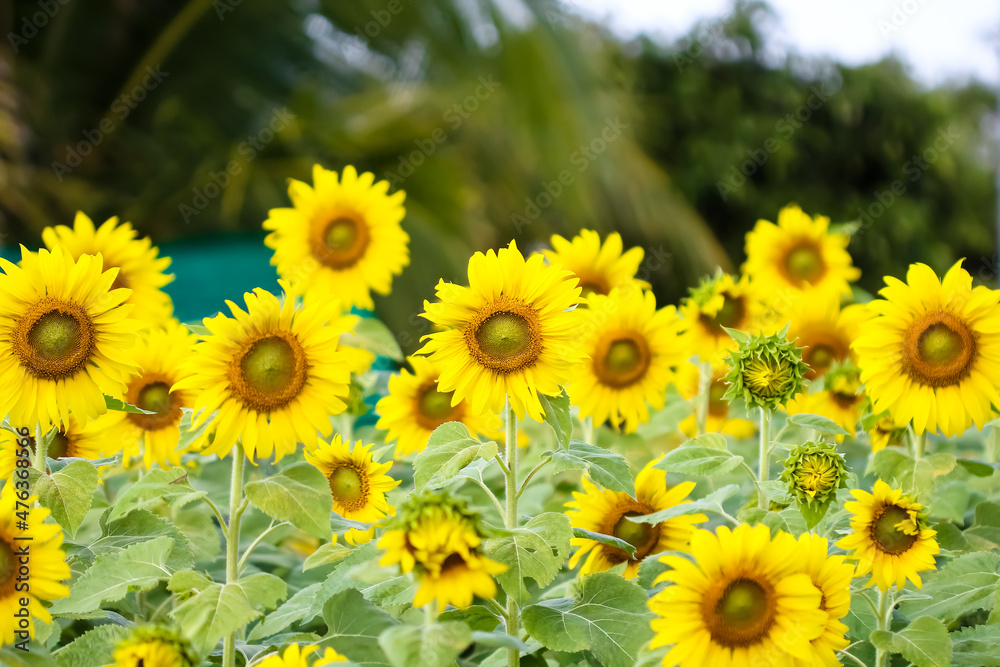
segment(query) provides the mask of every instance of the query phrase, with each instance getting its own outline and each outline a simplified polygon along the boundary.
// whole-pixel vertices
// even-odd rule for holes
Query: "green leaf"
[[[196,649],[203,654],[208,654],[223,637],[238,630],[262,615],[260,608],[273,609],[279,600],[286,596],[286,585],[281,579],[271,574],[256,573],[229,584],[211,583],[176,607],[170,614],[182,627],[186,636],[191,639]]]
[[[473,605],[464,609],[452,609],[439,614],[438,621],[461,621],[470,627],[474,634],[481,633],[490,633],[501,625],[501,620],[492,610],[480,605]]]
[[[359,589],[365,598],[397,618],[411,606],[419,584],[410,576],[402,575],[384,580],[370,586]]]
[[[117,553],[98,556],[95,562],[72,586],[69,597],[55,601],[50,610],[53,614],[70,614],[85,613],[98,609],[102,602],[120,600],[131,590],[150,590],[161,580],[169,578],[172,574],[166,563],[175,544],[174,539],[165,536],[130,546]]]
[[[188,539],[174,523],[147,510],[137,510],[130,513],[125,517],[113,522],[107,522],[106,517],[111,511],[105,511],[100,520],[101,536],[87,547],[93,556],[108,553],[117,553],[129,546],[161,537],[171,537],[175,542],[166,563],[167,569],[173,572],[194,565],[195,553]],[[216,531],[213,524],[212,531]]]
[[[85,460],[77,460],[61,470],[50,475],[40,475],[33,488],[41,505],[51,510],[53,518],[72,538],[75,534],[91,506],[94,492],[97,488],[99,480],[97,468],[90,462]]]
[[[552,428],[558,442],[563,449],[567,449],[571,440],[573,425],[570,410],[570,400],[564,389],[559,396],[550,396],[539,393],[538,398],[543,409],[545,422]]]
[[[353,549],[350,553],[340,560],[327,576],[314,596],[304,618],[308,621],[321,613],[327,601],[335,595],[347,589],[358,587],[362,582],[349,576],[349,571],[358,564],[370,562],[376,558],[376,549],[373,542]]]
[[[833,435],[852,435],[846,430],[827,417],[819,415],[802,413],[789,416],[787,422],[794,425],[813,429],[821,433]]]
[[[660,470],[685,475],[712,476],[729,472],[738,467],[742,462],[743,458],[727,450],[714,447],[691,446],[686,443],[669,452],[659,461],[653,467]]]
[[[472,631],[472,641],[479,647],[513,648],[523,652],[532,651],[531,647],[520,640],[504,632],[494,632]]]
[[[634,484],[627,462],[623,456],[605,449],[574,440],[569,443],[569,450],[558,450],[546,453],[552,457],[553,466],[552,475],[569,470],[585,470],[596,483],[607,489],[634,495]]]
[[[415,488],[418,492],[426,487],[442,486],[448,483],[464,468],[476,459],[491,459],[499,452],[496,442],[482,442],[472,436],[465,425],[460,422],[448,422],[436,428],[429,438],[427,447],[417,455],[413,464]]]
[[[973,525],[962,533],[975,547],[983,549],[994,549],[1000,547],[1000,503],[990,502],[978,503],[975,509]]]
[[[1000,625],[993,624],[963,628],[951,634],[953,645],[953,651],[951,667],[1000,667]]]
[[[193,490],[189,483],[187,471],[181,467],[174,467],[167,469],[156,469],[149,471],[117,497],[108,517],[108,521],[115,521],[135,509],[170,498],[185,496],[184,500],[189,501],[204,495],[204,492]]]
[[[978,477],[991,477],[997,468],[994,464],[987,463],[979,461],[967,459],[957,459],[957,464],[964,468],[970,473]]]
[[[759,522],[770,527],[773,537],[779,531],[787,532],[795,536],[799,535],[807,531],[805,519],[799,511],[797,507],[791,507],[779,512],[768,511]]]
[[[251,504],[269,516],[280,521],[287,521],[309,534],[323,540],[330,539],[332,532],[330,517],[332,509],[332,496],[327,478],[316,468],[307,462],[298,462],[273,475],[247,483],[245,487],[245,495]]]
[[[871,634],[871,642],[879,649],[893,653],[898,653],[917,667],[943,667],[951,664],[952,650],[952,640],[944,624],[939,620],[930,616],[923,616],[913,621],[909,626],[898,632],[877,630]]]
[[[315,594],[320,589],[321,583],[316,583],[302,589],[277,608],[274,612],[268,614],[262,622],[253,628],[248,636],[248,640],[252,641],[272,636],[304,618]]]
[[[604,572],[581,577],[575,587],[574,597],[547,600],[524,608],[522,615],[524,626],[529,635],[551,650],[567,652],[590,650],[605,667],[634,667],[641,647],[650,640],[653,634],[649,624],[652,614],[647,610],[647,594],[635,583],[624,579],[618,574]]]
[[[320,647],[330,646],[354,663],[370,666],[387,666],[391,664],[379,644],[379,638],[384,631],[398,624],[396,620],[364,598],[358,590],[349,589],[328,600],[323,609],[323,617],[328,627],[326,638],[319,642]]]
[[[389,328],[379,319],[372,317],[362,317],[358,323],[353,327],[353,332],[348,332],[342,336],[342,344],[348,345],[369,351],[374,354],[390,358],[397,361],[403,361],[403,354],[395,336]]]
[[[334,543],[324,543],[305,559],[303,566],[304,571],[325,565],[337,562],[356,550],[344,544]]]
[[[894,448],[887,447],[874,454],[869,469],[886,482],[903,489],[908,495],[916,495],[918,499],[928,499],[933,489],[935,478],[951,472],[957,464],[954,455],[943,453],[934,453],[917,461]]]
[[[458,656],[468,647],[472,640],[471,631],[464,623],[452,621],[448,622],[418,625],[396,625],[388,628],[379,636],[379,644],[394,667],[450,667]]]
[[[568,516],[561,513],[547,512],[535,516],[523,526],[512,530],[512,534],[490,539],[485,542],[486,556],[507,566],[508,570],[495,576],[506,593],[521,605],[529,594],[522,581],[528,577],[534,579],[541,588],[547,586],[561,569],[563,561],[569,554],[572,530]]]
[[[582,528],[572,527],[572,534],[573,537],[593,540],[625,550],[630,556],[634,554],[637,547],[619,538],[609,535],[597,533]]]
[[[913,599],[903,602],[900,607],[901,611],[910,618],[927,615],[949,623],[968,613],[983,608],[992,610],[994,603],[993,598],[1000,583],[1000,553],[983,551],[959,556],[937,571],[926,574],[923,591],[930,599]]]
[[[740,487],[732,483],[711,493],[704,498],[692,501],[688,503],[682,503],[670,508],[646,515],[627,517],[627,520],[642,523],[660,523],[679,516],[692,514],[700,512],[711,512],[719,514],[726,514],[722,503],[737,493]]]
[[[107,395],[105,397],[106,408],[111,411],[124,412],[134,414],[155,414],[155,412],[148,411],[137,407],[121,400]]]
[[[800,513],[805,522],[806,527],[809,531],[816,526],[823,518],[827,513],[835,497],[831,496],[828,502],[820,504],[815,502],[811,503],[800,503],[797,505]]]
[[[105,665],[114,663],[112,657],[116,644],[129,635],[129,629],[123,626],[115,624],[108,624],[96,627],[86,632],[60,650],[56,655],[56,666],[61,667],[79,667],[83,665]]]
[[[205,326],[201,324],[193,323],[183,323],[183,326],[187,328],[191,332],[199,336],[208,336],[212,335],[211,331]]]
[[[680,446],[705,447],[715,449],[728,450],[728,444],[725,436],[718,433],[706,433],[688,440]]]

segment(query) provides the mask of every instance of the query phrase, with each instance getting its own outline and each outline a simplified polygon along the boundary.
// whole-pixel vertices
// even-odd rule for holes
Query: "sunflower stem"
[[[517,505],[518,495],[517,472],[517,419],[508,397],[504,408],[506,427],[505,439],[506,451],[506,468],[505,472],[506,482],[505,494],[506,498],[505,527],[509,529],[516,529],[518,522]],[[517,604],[513,597],[508,593],[507,598],[507,635],[518,638],[518,618],[519,612]],[[519,650],[515,648],[508,648],[508,667],[520,667]]]
[[[46,467],[46,458],[48,446],[48,439],[42,436],[41,424],[37,424],[35,431],[35,457],[33,463],[33,467],[44,474]]]
[[[227,541],[226,552],[226,585],[235,584],[239,577],[240,562],[239,557],[240,519],[243,507],[242,494],[244,471],[244,454],[238,442],[234,447],[232,453],[233,459],[230,498],[230,518],[228,528],[225,532]],[[223,667],[236,667],[235,652],[236,631],[225,637],[223,652]]]
[[[699,364],[699,387],[697,413],[697,434],[700,435],[706,432],[707,419],[710,405],[710,392],[712,376],[712,367],[710,363],[703,362]]]
[[[770,502],[760,485],[769,480],[770,462],[770,431],[771,413],[769,409],[762,407],[761,412],[760,425],[759,464],[757,480],[758,484],[758,507],[767,511],[770,507]]]
[[[877,630],[889,630],[887,619],[889,607],[889,600],[890,594],[886,591],[879,590],[879,600],[877,618]],[[888,654],[876,646],[875,667],[885,667]]]
[[[592,416],[588,416],[582,420],[583,440],[587,445],[594,445],[594,424]]]
[[[914,460],[918,461],[923,458],[926,445],[927,433],[925,429],[925,431],[915,436],[914,441]]]

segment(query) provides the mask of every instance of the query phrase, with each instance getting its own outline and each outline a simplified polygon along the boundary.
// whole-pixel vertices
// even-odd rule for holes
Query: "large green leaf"
[[[86,665],[105,665],[114,663],[112,657],[116,644],[127,636],[129,632],[128,628],[114,624],[105,624],[92,629],[78,637],[59,651],[56,657],[56,664],[60,667],[78,667]]]
[[[379,644],[393,667],[450,667],[458,657],[472,641],[472,634],[467,624],[457,621],[417,625],[396,625],[388,627],[379,637]]]
[[[34,482],[33,488],[41,505],[50,509],[53,518],[72,538],[75,534],[91,506],[94,492],[97,488],[99,480],[97,468],[90,462],[85,460],[77,460],[50,475],[40,474]]]
[[[251,641],[265,638],[276,634],[294,623],[303,619],[312,602],[313,597],[320,587],[321,583],[314,583],[300,590],[282,604],[274,611],[268,614],[262,622],[254,627],[247,637]]]
[[[538,397],[543,409],[545,422],[550,426],[556,437],[557,442],[564,448],[568,448],[572,436],[573,426],[570,410],[570,400],[564,389],[559,396],[548,396],[540,393]]]
[[[117,497],[106,521],[114,521],[124,516],[130,511],[168,499],[188,502],[206,494],[192,489],[188,480],[188,471],[179,466],[168,469],[155,469],[147,472]]]
[[[846,430],[827,417],[814,414],[800,413],[788,417],[788,423],[799,426],[810,428],[824,434],[837,435],[841,435],[845,436],[850,435]]]
[[[951,634],[953,645],[953,651],[951,667],[1000,667],[1000,624],[989,624],[963,628]]]
[[[670,451],[657,463],[653,467],[660,470],[685,475],[711,476],[727,473],[738,467],[742,463],[743,458],[727,450],[713,447],[705,447],[685,444]]]
[[[495,576],[505,592],[520,604],[524,602],[528,594],[523,579],[533,578],[541,588],[547,586],[559,572],[569,552],[572,530],[568,516],[562,513],[548,512],[537,515],[521,527],[512,530],[509,534],[487,540],[485,544],[486,556],[507,566],[508,570]]]
[[[340,593],[327,601],[323,609],[323,617],[328,627],[326,637],[320,642],[320,646],[330,646],[356,664],[375,667],[390,667],[391,664],[379,644],[379,638],[385,630],[398,624],[396,620],[364,598],[360,592],[352,588]]]
[[[251,504],[269,516],[280,521],[287,521],[311,535],[324,540],[329,539],[332,534],[330,515],[332,508],[332,496],[328,482],[323,473],[309,463],[300,462],[283,469],[278,473],[247,483],[245,487],[245,494]]]
[[[569,450],[558,450],[546,453],[552,457],[552,474],[572,470],[585,470],[596,483],[610,490],[628,493],[634,495],[634,484],[627,461],[621,455],[600,447],[574,440],[569,443]]]
[[[448,483],[464,468],[477,459],[491,459],[499,452],[496,442],[482,442],[472,436],[465,425],[460,422],[448,422],[436,428],[429,438],[427,447],[416,456],[413,466],[415,487],[417,491],[427,487],[441,486]]]
[[[195,552],[188,539],[173,522],[147,510],[134,510],[123,518],[112,522],[107,522],[108,510],[100,518],[101,535],[83,549],[88,560],[92,560],[98,555],[108,553],[117,553],[128,546],[164,536],[173,538],[174,544],[166,563],[168,570],[175,571],[192,566],[195,559]],[[216,529],[213,524],[210,528],[214,534]],[[198,553],[204,557],[204,553]]]
[[[928,615],[949,623],[970,612],[983,608],[993,610],[995,602],[994,598],[1000,583],[1000,554],[994,551],[963,554],[949,562],[939,570],[925,575],[923,592],[926,598],[905,600],[899,607],[910,618]]]
[[[910,625],[898,632],[877,630],[871,634],[871,642],[879,649],[893,653],[898,653],[917,667],[942,667],[950,664],[952,653],[952,640],[944,624],[938,619],[928,616],[923,616],[913,621]]]
[[[660,523],[679,516],[693,514],[706,511],[721,514],[725,513],[722,503],[739,491],[739,486],[734,484],[725,486],[712,492],[704,498],[681,504],[650,514],[631,517],[626,518],[631,521],[642,523]]]
[[[313,596],[303,618],[309,620],[320,614],[329,599],[347,589],[360,587],[364,582],[355,579],[350,576],[350,570],[358,565],[375,559],[376,555],[375,545],[371,542],[356,548],[339,560]]]

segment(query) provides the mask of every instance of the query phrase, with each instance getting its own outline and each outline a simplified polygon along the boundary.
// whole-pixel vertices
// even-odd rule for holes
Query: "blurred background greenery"
[[[43,226],[70,223],[77,209],[100,221],[115,214],[132,222],[174,257],[178,280],[169,288],[183,320],[210,314],[248,288],[275,284],[259,227],[270,208],[288,205],[287,178],[309,180],[313,162],[338,170],[347,163],[372,172],[407,192],[405,229],[411,234],[411,264],[375,309],[409,351],[426,327],[416,315],[438,279],[462,280],[470,252],[517,241],[525,248],[540,247],[552,233],[571,235],[581,228],[620,232],[627,243],[647,248],[649,278],[662,302],[674,301],[716,265],[732,270],[741,264],[743,236],[758,218],[772,219],[788,201],[841,222],[861,221],[851,251],[864,273],[860,287],[876,291],[884,274],[902,274],[910,261],[926,261],[939,271],[961,256],[974,276],[994,283],[995,151],[985,126],[997,108],[994,93],[978,83],[925,89],[894,59],[858,68],[793,56],[775,60],[761,27],[770,10],[763,2],[738,2],[732,12],[673,43],[618,39],[601,26],[585,22],[554,0],[391,0],[250,2],[223,0],[116,2],[14,0],[1,8],[0,117],[0,245],[37,247]],[[26,21],[43,9],[49,17],[32,33]]]

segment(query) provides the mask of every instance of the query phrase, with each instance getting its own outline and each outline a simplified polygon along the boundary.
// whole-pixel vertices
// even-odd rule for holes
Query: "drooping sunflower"
[[[907,423],[897,423],[887,411],[875,419],[867,430],[873,453],[877,452],[889,445],[900,446],[906,446]]]
[[[577,277],[584,296],[609,294],[616,287],[639,291],[650,288],[649,283],[635,277],[644,255],[642,247],[634,247],[623,253],[623,243],[620,235],[616,232],[609,234],[603,244],[597,232],[584,229],[574,239],[568,240],[559,235],[552,235],[551,240],[552,250],[542,250],[543,254],[551,264],[569,270]]]
[[[680,556],[665,556],[660,559],[672,568],[656,579],[674,583],[652,597],[649,607],[658,616],[651,622],[655,635],[650,647],[674,645],[664,658],[664,665],[731,667],[746,665],[791,665],[795,659],[807,661],[813,657],[812,641],[823,635],[830,614],[821,609],[822,593],[803,570],[805,565],[794,537],[781,531],[773,539],[767,526],[741,524],[733,530],[721,525],[715,533],[696,529],[691,540],[692,561]]]
[[[378,547],[387,551],[379,562],[385,566],[398,564],[404,573],[416,572],[420,585],[412,605],[419,607],[437,600],[439,611],[451,604],[458,608],[465,608],[472,604],[474,595],[491,600],[497,593],[493,575],[506,571],[507,567],[482,555],[480,550],[482,539],[477,517],[468,511],[463,504],[447,495],[431,492],[409,498],[397,517],[389,523],[387,532],[379,539]]]
[[[138,238],[138,234],[129,221],[119,225],[117,217],[112,217],[97,228],[87,215],[78,211],[72,228],[64,225],[45,228],[42,232],[43,243],[51,250],[61,245],[75,260],[86,254],[103,256],[105,270],[116,267],[120,269],[111,288],[127,288],[133,291],[127,302],[134,305],[132,317],[145,323],[156,324],[163,323],[171,317],[173,310],[172,299],[161,289],[175,279],[173,275],[164,273],[171,263],[171,258],[158,256],[159,250],[148,237]]]
[[[699,287],[692,289],[690,297],[684,299],[679,310],[683,318],[684,345],[689,355],[697,356],[702,363],[721,364],[727,353],[737,348],[737,344],[725,329],[734,329],[750,333],[758,333],[772,328],[766,319],[764,304],[745,276],[736,280],[730,275],[719,272],[716,276],[703,280]]]
[[[330,664],[341,662],[348,662],[347,658],[337,653],[334,649],[327,647],[322,656],[316,654],[310,666],[309,658],[320,649],[317,645],[309,645],[300,649],[298,644],[293,644],[287,648],[282,655],[274,655],[268,656],[255,667],[323,667]]]
[[[842,664],[837,657],[836,653],[850,645],[845,635],[849,628],[840,620],[850,612],[850,585],[854,575],[854,567],[845,562],[845,557],[841,555],[828,556],[829,543],[827,539],[807,532],[798,537],[798,548],[800,552],[796,558],[803,564],[803,570],[822,594],[820,609],[827,613],[827,621],[823,633],[811,642],[814,656],[811,660],[799,660],[795,667],[812,667],[816,665],[822,665],[826,667],[838,667]]]
[[[107,411],[104,394],[119,395],[124,389],[125,378],[136,370],[131,351],[139,322],[127,318],[133,306],[124,304],[131,292],[126,289],[111,289],[118,270],[102,271],[102,256],[83,255],[76,261],[62,247],[31,253],[23,245],[21,266],[0,258],[0,340],[0,413],[9,415],[11,423],[40,425],[46,430],[55,424],[68,421],[70,411],[82,419],[95,417]]]
[[[391,469],[393,462],[377,463],[371,451],[372,445],[363,445],[360,440],[351,447],[336,434],[330,443],[322,442],[315,448],[306,450],[304,458],[327,477],[333,500],[333,510],[348,520],[366,523],[374,523],[395,512],[395,508],[386,501],[386,493],[401,483],[385,474]],[[345,535],[345,540],[352,545],[369,542],[375,532],[373,528],[369,530],[351,529]]]
[[[193,426],[203,424],[217,411],[208,429],[193,446],[204,445],[203,454],[225,456],[238,440],[249,458],[269,458],[273,452],[277,460],[294,451],[299,441],[308,447],[316,444],[318,432],[328,437],[332,432],[330,417],[347,408],[344,398],[348,397],[351,372],[363,372],[372,362],[372,354],[339,344],[340,335],[352,329],[358,318],[341,314],[336,302],[314,302],[297,311],[292,297],[280,303],[276,296],[258,287],[251,293],[244,294],[247,311],[228,301],[233,317],[222,314],[202,320],[211,333],[198,343],[182,369],[183,378],[173,385],[172,391],[189,391],[195,396]]]
[[[800,395],[787,403],[784,408],[789,415],[804,413],[821,415],[830,419],[850,433],[854,435],[866,401],[865,395],[861,389],[860,370],[849,362],[845,364],[836,364],[823,379],[823,390],[815,393]],[[843,442],[845,436],[837,435],[837,442]]]
[[[425,302],[425,318],[445,329],[425,336],[426,343],[419,353],[427,354],[442,369],[437,383],[439,392],[453,392],[452,404],[467,401],[473,413],[500,412],[507,396],[516,414],[541,421],[544,413],[537,394],[559,395],[573,365],[583,357],[571,344],[579,315],[572,308],[579,303],[580,287],[570,271],[546,265],[541,255],[523,257],[513,241],[510,247],[473,255],[468,266],[469,288],[440,281],[436,289],[439,303]]]
[[[196,338],[187,328],[175,321],[168,321],[165,325],[151,327],[141,332],[133,354],[143,371],[128,379],[124,401],[155,414],[136,414],[121,412],[109,412],[95,420],[88,428],[89,433],[97,432],[105,445],[104,456],[123,452],[126,459],[142,454],[144,466],[148,469],[155,463],[179,464],[182,452],[175,451],[180,433],[181,409],[194,407],[194,392],[181,389],[170,391],[172,387],[184,377],[182,370],[192,353]]]
[[[262,227],[271,231],[264,243],[275,251],[270,263],[276,266],[280,276],[289,283],[292,293],[304,295],[306,301],[338,299],[347,307],[373,308],[371,290],[384,295],[390,293],[393,276],[400,274],[409,263],[408,236],[399,224],[406,213],[402,205],[406,194],[402,190],[388,195],[389,184],[386,180],[375,183],[375,175],[369,172],[359,175],[353,166],[346,165],[339,180],[337,173],[315,165],[313,169],[313,186],[296,180],[290,180],[289,193],[294,208],[273,208]]]
[[[864,306],[852,305],[841,308],[839,293],[829,291],[804,294],[795,301],[788,314],[789,327],[787,337],[803,350],[803,361],[810,367],[805,376],[808,381],[821,376],[835,363],[855,359],[850,345],[858,339],[870,314]]]
[[[572,403],[579,406],[581,418],[592,417],[596,425],[608,422],[617,429],[624,425],[624,432],[634,432],[639,424],[649,421],[649,404],[655,409],[663,409],[666,389],[673,376],[672,368],[684,362],[688,355],[681,344],[679,333],[681,324],[674,307],[669,305],[657,311],[655,296],[650,292],[614,288],[608,296],[593,295],[588,299],[589,307],[581,315],[575,343],[584,359],[573,368],[567,390]]]
[[[440,391],[438,385],[440,370],[434,362],[422,356],[411,356],[408,360],[414,372],[403,369],[388,380],[388,395],[379,400],[375,410],[381,415],[375,427],[387,431],[386,441],[396,440],[395,452],[397,457],[402,457],[414,452],[424,451],[431,433],[439,426],[449,421],[458,421],[466,425],[471,433],[492,433],[501,428],[501,420],[493,413],[475,414],[464,400],[452,405],[452,393]]]
[[[887,286],[879,292],[883,298],[867,304],[877,315],[866,325],[865,332],[854,344],[866,389],[872,399],[875,413],[889,410],[897,424],[912,421],[916,433],[939,430],[947,436],[963,433],[974,422],[980,429],[991,417],[992,405],[1000,405],[1000,292],[982,286],[972,287],[972,277],[958,261],[947,273],[942,281],[924,264],[910,265],[906,283],[892,277],[885,277]]]
[[[918,572],[936,569],[934,557],[940,550],[933,530],[928,528],[923,506],[913,501],[899,489],[894,490],[880,479],[875,482],[872,494],[858,488],[851,493],[858,500],[845,503],[844,507],[853,514],[851,521],[852,533],[835,543],[841,548],[854,551],[853,556],[858,562],[856,576],[873,575],[867,585],[876,584],[883,592],[894,584],[901,590],[908,578],[918,588],[923,588]]]
[[[725,380],[728,369],[724,364],[712,366],[712,377],[709,384],[708,411],[705,422],[705,431],[711,433],[721,433],[731,435],[737,438],[750,438],[756,433],[756,425],[749,420],[731,416],[729,401],[722,399],[728,389]],[[676,372],[674,381],[680,395],[688,401],[693,401],[699,396],[700,386],[700,369],[694,364],[689,362],[680,365]],[[697,414],[693,405],[693,413],[679,423],[680,431],[690,438],[700,435],[698,431]]]
[[[15,483],[5,483],[0,491],[0,646],[15,643],[15,631],[24,631],[18,625],[18,619],[15,615],[22,607],[22,599],[27,599],[27,608],[32,617],[46,623],[52,623],[51,613],[41,604],[43,600],[55,600],[69,595],[69,588],[62,582],[70,579],[71,574],[62,549],[63,531],[58,524],[44,522],[50,513],[48,509],[34,505],[37,497],[33,496],[21,502],[28,504],[28,509],[16,505]],[[19,570],[19,550],[26,544],[30,546],[30,566],[27,574]],[[34,623],[28,623],[29,636],[34,638]],[[24,584],[15,588],[17,582]]]
[[[829,218],[822,216],[812,218],[795,205],[788,205],[779,212],[777,225],[765,220],[759,220],[753,230],[747,234],[745,247],[747,258],[743,270],[763,293],[774,295],[816,290],[823,291],[830,290],[839,294],[851,295],[849,283],[860,278],[860,270],[853,266],[851,258],[846,249],[850,239],[846,234],[829,233]]]
[[[687,481],[672,487],[666,485],[666,472],[652,468],[663,456],[647,463],[635,480],[636,496],[597,487],[586,475],[582,479],[583,492],[573,492],[574,500],[565,504],[570,508],[567,512],[573,527],[620,538],[635,547],[635,553],[631,555],[623,549],[585,538],[573,538],[570,544],[579,548],[569,560],[571,569],[586,557],[580,574],[586,574],[605,571],[623,562],[628,562],[623,576],[628,579],[636,578],[642,560],[664,551],[688,551],[691,536],[697,523],[708,521],[704,514],[682,515],[657,524],[630,522],[625,518],[648,514],[691,502],[685,499],[695,487],[695,482]]]
[[[132,630],[128,637],[118,644],[113,655],[114,664],[108,667],[194,667],[198,661],[188,641],[184,639],[176,632],[163,627],[149,626],[141,626]]]

